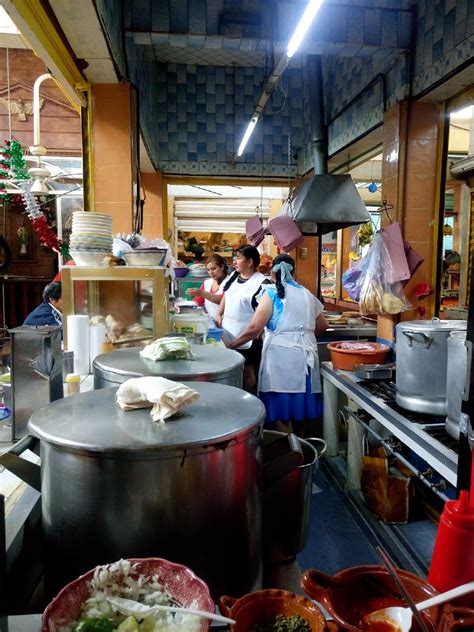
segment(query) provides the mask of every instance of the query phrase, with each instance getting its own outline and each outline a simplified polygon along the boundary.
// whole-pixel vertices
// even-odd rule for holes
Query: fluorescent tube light
[[[309,0],[308,4],[289,42],[286,53],[288,58],[291,58],[295,53],[299,47],[303,39],[310,27],[319,9],[322,4],[323,0]]]
[[[240,144],[237,152],[237,156],[242,156],[248,141],[258,121],[258,116],[254,116],[251,120],[247,128]]]

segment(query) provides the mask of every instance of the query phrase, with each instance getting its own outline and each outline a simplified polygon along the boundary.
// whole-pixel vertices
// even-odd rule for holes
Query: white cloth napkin
[[[162,377],[150,377],[132,378],[121,384],[116,393],[117,402],[123,410],[152,407],[150,414],[153,420],[161,423],[178,412],[181,408],[198,400],[200,396],[198,392],[180,383],[172,381]]]

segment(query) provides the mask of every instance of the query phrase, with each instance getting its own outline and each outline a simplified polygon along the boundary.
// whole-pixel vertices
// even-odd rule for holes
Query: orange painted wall
[[[90,209],[99,212],[110,213],[113,217],[113,231],[130,233],[132,229],[133,204],[132,183],[133,174],[131,141],[133,130],[130,85],[124,84],[93,84],[91,98],[92,110],[92,137],[95,209]]]
[[[163,234],[163,177],[160,171],[155,173],[142,173],[140,177],[142,192],[142,196],[145,195],[143,234],[145,237],[152,238],[161,237],[166,239]]]
[[[435,244],[436,206],[438,179],[438,156],[440,109],[435,103],[413,102],[410,106],[406,100],[392,106],[384,115],[383,139],[382,196],[393,208],[390,212],[392,220],[401,222],[404,237],[423,258],[424,262],[405,287],[405,292],[414,309],[402,313],[400,318],[404,320],[419,319],[418,306],[426,308],[426,318],[433,316],[433,296],[418,302],[413,289],[420,283],[426,281],[433,287],[437,281],[434,277],[433,260]],[[387,340],[391,318],[379,318],[379,330],[383,329],[383,337]],[[385,225],[388,221],[385,216],[382,221]]]

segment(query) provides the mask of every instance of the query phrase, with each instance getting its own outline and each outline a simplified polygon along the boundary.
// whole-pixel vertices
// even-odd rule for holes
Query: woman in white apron
[[[235,265],[235,272],[223,286],[224,296],[220,303],[216,317],[216,323],[225,330],[224,337],[232,340],[239,336],[252,319],[257,305],[255,299],[265,278],[257,269],[260,262],[260,256],[258,250],[252,246],[243,246],[237,250]],[[245,357],[244,374],[244,389],[249,392],[256,392],[257,378],[261,353],[261,340],[256,337],[233,347]]]
[[[222,298],[223,291],[223,287],[228,275],[228,266],[226,260],[218,254],[213,254],[206,258],[205,264],[210,277],[204,281],[200,288],[192,288],[187,291],[188,295],[193,297],[193,299],[198,305],[203,306],[211,318],[215,321],[219,305]]]
[[[265,327],[265,334],[258,383],[259,396],[265,405],[267,413],[266,422],[267,426],[272,426],[291,431],[291,422],[299,422],[321,416],[321,390],[316,335],[324,332],[328,324],[322,313],[324,307],[310,292],[293,280],[294,261],[289,255],[280,255],[275,258],[272,273],[276,283],[266,288],[251,322],[234,341],[228,344],[228,348],[234,348],[259,336]]]

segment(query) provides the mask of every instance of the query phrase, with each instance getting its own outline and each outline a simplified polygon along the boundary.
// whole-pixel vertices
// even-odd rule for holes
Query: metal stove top
[[[407,410],[400,406],[396,402],[396,387],[395,382],[388,380],[367,380],[358,382],[359,385],[375,396],[381,399],[394,411],[401,415],[408,421],[422,427],[425,432],[451,450],[458,453],[460,443],[446,432],[445,423],[445,416],[437,416],[420,413]]]
[[[379,421],[392,434],[419,456],[452,485],[456,486],[457,480],[458,454],[458,442],[449,436],[445,430],[445,418],[412,412],[401,408],[395,401],[395,382],[388,380],[360,380],[351,372],[334,369],[331,362],[321,362],[321,374],[325,382],[325,387],[332,385],[342,392],[375,419]]]

